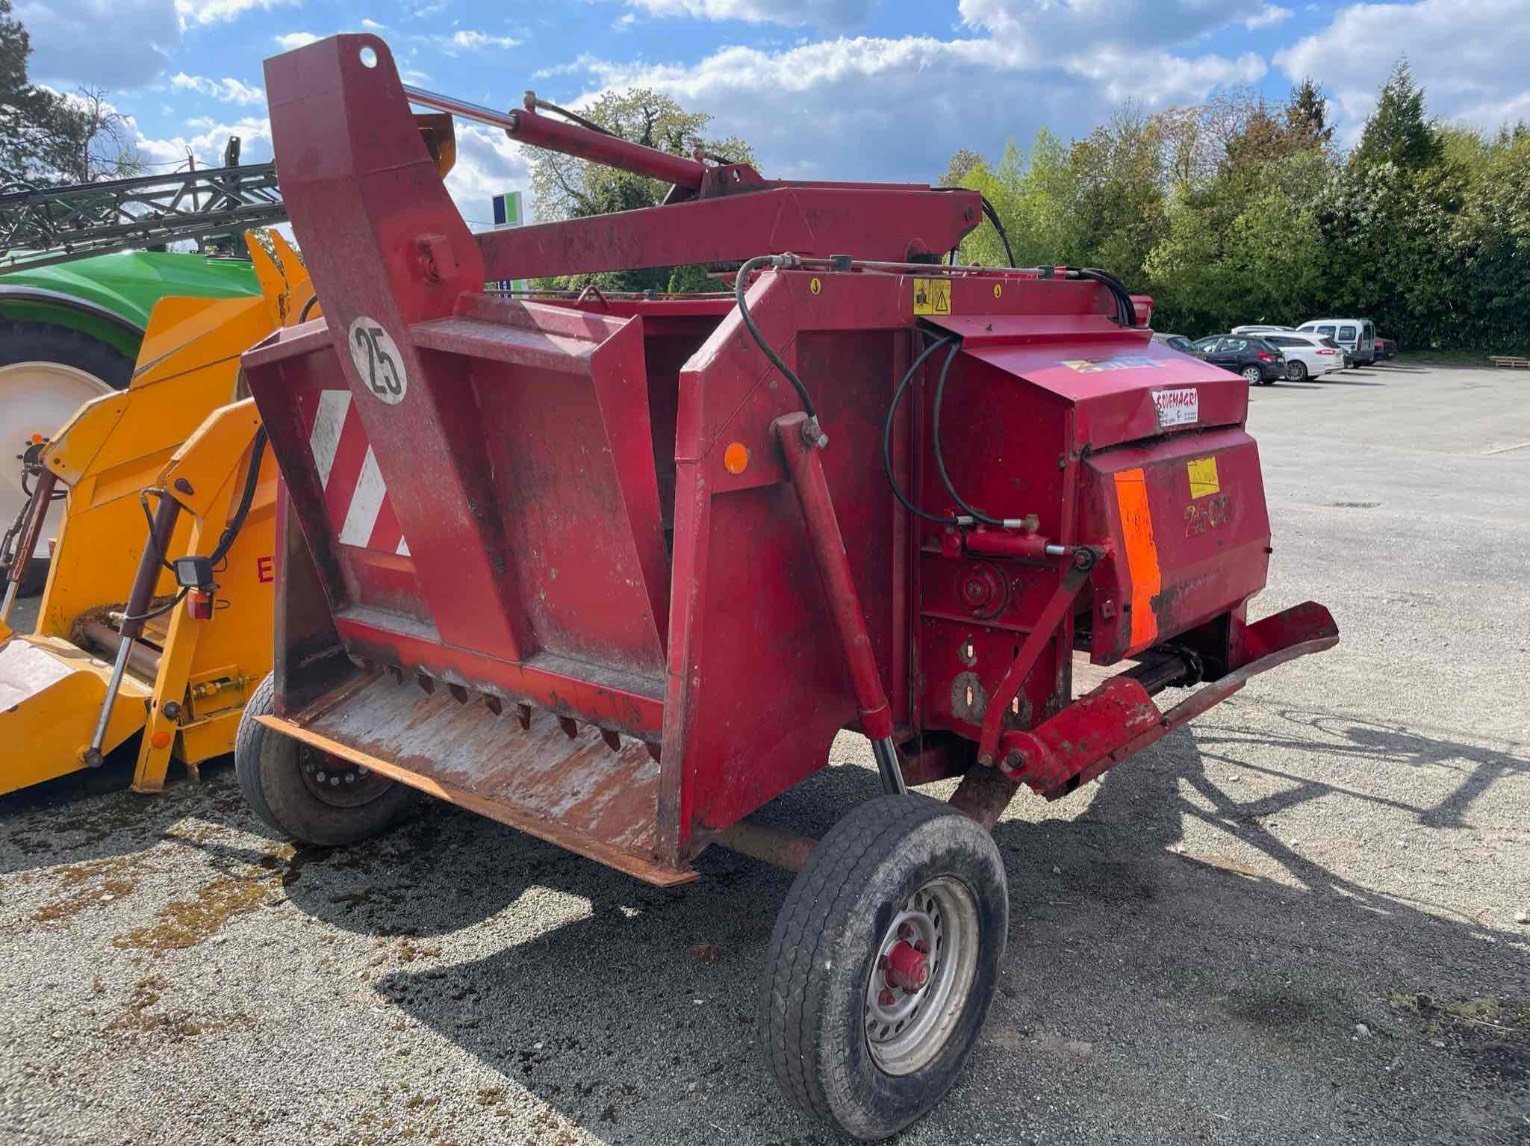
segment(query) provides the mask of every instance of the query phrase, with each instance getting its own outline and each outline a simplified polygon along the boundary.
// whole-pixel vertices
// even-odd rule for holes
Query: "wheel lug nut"
[[[899,925],[898,931],[898,935],[900,939],[907,941],[913,938],[914,934],[913,926],[909,922],[905,922]]]
[[[889,989],[884,989],[879,993],[878,1000],[879,1004],[884,1007],[890,1007],[895,1003],[896,998],[893,992]]]

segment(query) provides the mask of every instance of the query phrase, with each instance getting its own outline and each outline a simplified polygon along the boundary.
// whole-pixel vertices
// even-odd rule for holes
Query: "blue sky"
[[[144,159],[165,166],[184,160],[187,148],[214,162],[230,132],[243,136],[247,160],[269,156],[260,61],[288,46],[338,31],[373,30],[389,42],[409,81],[492,105],[514,106],[528,86],[559,103],[577,103],[604,89],[643,84],[669,92],[689,108],[714,114],[717,134],[738,134],[753,143],[765,175],[807,178],[933,180],[958,146],[996,154],[1011,137],[1024,145],[1042,125],[1066,137],[1083,134],[1131,100],[1149,110],[1205,99],[1227,85],[1248,85],[1278,101],[1305,74],[1326,86],[1341,140],[1353,139],[1391,62],[1405,53],[1439,117],[1489,129],[1530,115],[1530,0],[1412,0],[1400,3],[1273,3],[1268,0],[545,0],[538,5],[430,0],[15,0],[16,14],[33,34],[32,78],[65,91],[83,85],[104,87],[115,106],[129,115]],[[463,133],[452,188],[469,218],[486,218],[491,193],[525,187],[528,161],[518,146],[485,129]]]

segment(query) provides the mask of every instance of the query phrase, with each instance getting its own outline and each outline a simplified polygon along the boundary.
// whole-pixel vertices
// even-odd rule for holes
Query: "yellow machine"
[[[0,739],[0,794],[100,763],[103,756],[142,731],[133,786],[138,791],[162,791],[172,755],[194,771],[202,761],[231,751],[242,706],[270,668],[276,473],[253,402],[240,393],[239,355],[281,325],[293,323],[312,309],[313,291],[296,253],[275,235],[275,257],[250,241],[263,297],[219,300],[166,298],[153,312],[129,388],[89,402],[32,458],[36,474],[35,527],[23,537],[22,569],[45,519],[47,499],[60,484],[68,489],[67,509],[56,541],[35,635],[0,629]],[[189,586],[167,566],[170,559],[215,557],[209,589]],[[0,627],[8,616],[14,588],[0,609]],[[146,603],[129,613],[135,594]]]

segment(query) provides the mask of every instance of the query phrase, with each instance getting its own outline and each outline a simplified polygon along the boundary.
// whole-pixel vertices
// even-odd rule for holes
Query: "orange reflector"
[[[154,749],[162,749],[169,745],[172,739],[172,734],[166,730],[161,730],[154,733],[151,737],[151,744]]]
[[[726,447],[723,460],[725,469],[731,474],[738,475],[744,472],[749,462],[749,452],[746,446],[740,442],[733,442]]]

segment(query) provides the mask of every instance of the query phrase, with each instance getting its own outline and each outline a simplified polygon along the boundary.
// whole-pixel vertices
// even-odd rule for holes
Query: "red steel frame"
[[[1255,673],[1338,639],[1327,611],[1312,604],[1245,626],[1245,602],[1264,585],[1270,533],[1241,380],[1150,343],[1146,330],[1116,326],[1111,296],[1096,282],[903,264],[952,250],[980,218],[977,195],[906,186],[768,183],[750,170],[651,158],[525,110],[512,135],[683,179],[671,202],[653,209],[475,237],[462,224],[420,139],[386,46],[371,36],[337,36],[267,62],[273,136],[290,214],[327,318],[279,333],[245,360],[291,498],[279,549],[276,727],[385,770],[650,880],[682,879],[695,852],[824,763],[831,738],[845,726],[897,742],[909,783],[968,773],[959,804],[990,822],[1019,781],[1057,797],[1226,696]],[[959,337],[946,386],[944,459],[968,500],[1027,528],[991,529],[917,521],[898,508],[881,470],[882,416],[921,339]],[[818,443],[791,388],[747,331],[731,298],[518,300],[483,294],[484,280],[730,259],[791,251],[806,261],[748,284],[748,306],[762,333],[812,388],[829,444]],[[943,349],[895,421],[893,471],[919,504],[939,515],[954,509],[933,465],[931,386]],[[368,459],[386,493],[369,539],[342,541],[347,510],[318,464],[321,409],[347,411],[334,455]],[[529,795],[526,763],[494,769],[497,739],[515,736],[508,705],[534,734],[533,710],[558,720],[591,783],[554,761]],[[377,399],[352,359],[356,323],[392,339],[408,389],[396,403]],[[1074,701],[1071,670],[1076,645],[1101,665],[1139,659],[1142,668]],[[1212,682],[1166,714],[1152,705],[1151,692],[1198,676]],[[1195,406],[1194,425],[1165,425],[1163,394]],[[380,731],[345,732],[344,711],[370,706]],[[436,690],[465,705],[481,697],[482,737]],[[613,755],[596,765],[579,730],[592,725]],[[941,314],[916,314],[932,280],[946,301]]]

